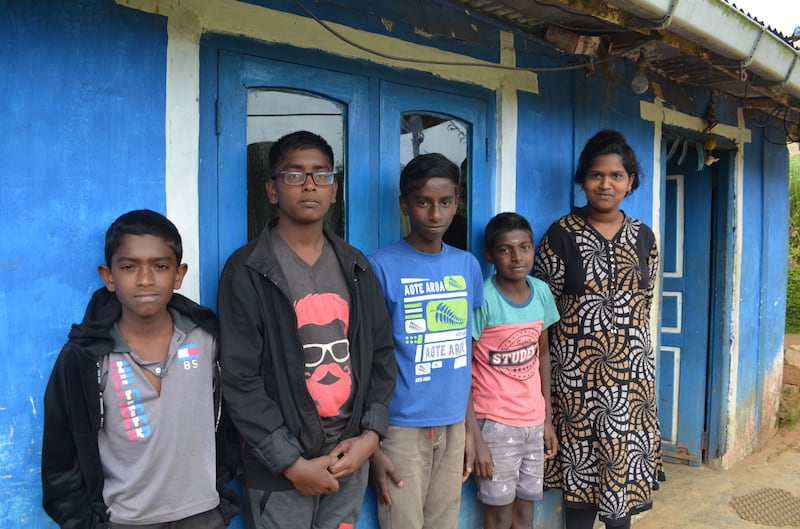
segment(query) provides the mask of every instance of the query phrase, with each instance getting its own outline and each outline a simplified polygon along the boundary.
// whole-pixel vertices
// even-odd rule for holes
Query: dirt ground
[[[654,495],[654,508],[633,521],[634,529],[675,529],[690,528],[695,529],[800,527],[800,425],[796,424],[792,427],[779,429],[775,436],[769,440],[763,449],[741,461],[728,471],[714,470],[707,467],[694,467],[672,464],[666,464],[667,480]],[[744,520],[731,505],[731,500],[749,495],[763,489],[775,489],[789,493],[794,501],[775,508],[764,516],[756,516],[755,519],[766,523]],[[774,525],[772,514],[789,507],[796,514],[794,524],[784,525]]]
[[[633,520],[635,529],[729,529],[783,527],[800,527],[800,423],[787,427],[779,428],[773,437],[766,442],[762,449],[739,462],[731,470],[714,470],[705,466],[697,467],[666,463],[667,480],[654,495],[654,508]],[[800,345],[800,334],[787,337],[786,345]],[[770,501],[746,501],[756,494],[761,495]],[[743,508],[741,503],[755,504],[755,507]],[[739,503],[738,512],[730,502]]]

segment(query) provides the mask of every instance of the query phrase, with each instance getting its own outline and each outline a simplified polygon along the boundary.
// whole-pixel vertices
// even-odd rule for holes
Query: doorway
[[[710,423],[712,419],[713,367],[714,352],[722,346],[712,330],[721,327],[717,323],[724,298],[717,295],[720,278],[726,277],[724,262],[728,205],[725,195],[730,157],[723,153],[720,161],[708,164],[703,150],[699,148],[697,140],[674,135],[665,143],[666,167],[662,199],[664,226],[661,253],[663,276],[661,299],[660,347],[658,361],[658,401],[662,438],[662,453],[667,460],[698,465],[708,457]]]

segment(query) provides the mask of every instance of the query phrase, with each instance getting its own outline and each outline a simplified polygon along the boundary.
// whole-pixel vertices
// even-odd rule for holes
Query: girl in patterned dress
[[[637,157],[620,132],[603,129],[588,141],[580,156],[575,178],[586,194],[587,204],[554,222],[541,241],[536,258],[535,275],[549,284],[562,319],[550,328],[550,347],[552,362],[553,422],[559,441],[559,455],[545,463],[545,487],[562,488],[567,529],[592,529],[597,514],[607,527],[629,527],[632,515],[650,508],[658,480],[662,479],[660,453],[660,434],[655,395],[655,363],[649,328],[658,253],[654,234],[645,224],[626,215],[619,207],[624,197],[638,187],[641,173]]]

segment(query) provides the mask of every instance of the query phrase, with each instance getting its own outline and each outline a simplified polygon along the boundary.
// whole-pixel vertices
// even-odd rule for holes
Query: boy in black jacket
[[[222,272],[218,298],[223,357],[223,391],[231,416],[247,446],[243,455],[245,495],[249,527],[290,529],[351,528],[356,524],[367,482],[369,458],[388,428],[388,408],[395,385],[396,369],[390,323],[379,285],[364,255],[322,226],[324,217],[335,199],[338,185],[333,172],[333,153],[326,141],[314,133],[302,131],[284,136],[271,147],[266,188],[268,200],[279,207],[280,217],[265,228],[259,238],[233,253]]]
[[[218,381],[217,322],[213,312],[172,291],[179,288],[188,266],[181,263],[182,249],[180,234],[166,217],[150,210],[136,210],[122,215],[107,229],[105,247],[106,264],[97,267],[105,286],[94,293],[81,324],[74,325],[53,369],[46,391],[42,462],[43,507],[62,528],[126,528],[133,526],[210,529],[223,528],[238,511],[238,499],[228,484],[238,465],[236,433],[222,412]]]

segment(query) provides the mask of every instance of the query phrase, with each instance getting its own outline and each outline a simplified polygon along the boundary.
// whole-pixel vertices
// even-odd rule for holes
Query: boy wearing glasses
[[[237,250],[227,261],[220,280],[218,304],[223,365],[222,386],[229,411],[246,444],[243,456],[245,497],[249,528],[309,529],[319,527],[350,529],[356,525],[368,478],[367,461],[388,429],[388,408],[395,385],[396,371],[390,321],[382,299],[381,290],[365,256],[323,226],[324,216],[336,199],[338,183],[333,172],[333,152],[326,140],[315,134],[301,130],[282,137],[270,148],[266,191],[269,202],[278,206],[279,216],[265,228],[259,238]]]

